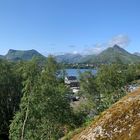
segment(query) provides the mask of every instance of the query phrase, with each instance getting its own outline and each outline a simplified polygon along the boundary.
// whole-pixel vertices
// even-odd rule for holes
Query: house
[[[78,93],[79,91],[79,83],[76,76],[68,76],[66,77],[65,78],[65,84],[68,85],[73,93]]]
[[[65,78],[65,84],[68,84],[69,85],[73,83],[78,83],[77,77],[75,76],[68,76],[66,77]]]

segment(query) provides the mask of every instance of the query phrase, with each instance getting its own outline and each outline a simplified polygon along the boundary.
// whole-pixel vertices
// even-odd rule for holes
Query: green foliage
[[[40,139],[44,140],[53,139],[58,139],[66,133],[73,128],[81,126],[85,122],[90,118],[98,114],[125,95],[124,87],[132,81],[140,78],[140,64],[130,65],[124,65],[120,59],[117,60],[119,64],[105,65],[101,66],[98,71],[97,75],[94,75],[90,72],[86,72],[80,75],[80,97],[81,103],[78,111],[73,113],[73,111],[68,100],[67,101],[66,96],[69,92],[63,83],[65,72],[52,56],[49,56],[47,60],[43,60],[43,65],[40,59],[34,58],[32,61],[26,62],[21,61],[17,63],[8,62],[0,59],[0,117],[0,134],[8,134],[10,120],[12,120],[10,127],[10,140],[23,140],[27,139],[36,140]],[[13,114],[14,116],[12,121]]]
[[[139,76],[139,72],[140,68],[139,70],[138,65],[129,65],[126,70],[125,72],[126,80],[128,83],[136,79],[137,79],[138,74]]]
[[[87,72],[82,74],[80,80],[80,84],[82,96],[86,96],[85,97],[87,100],[88,105],[92,105],[89,112],[92,110],[92,113],[97,114],[98,114],[118,100],[125,95],[125,93],[124,86],[131,81],[134,80],[136,68],[135,70],[133,64],[132,66],[120,64],[113,64],[111,65],[104,65],[100,67],[96,76],[94,76],[91,72]]]
[[[60,84],[57,75],[58,77],[58,66],[55,60],[51,57],[49,57],[46,64],[45,68],[44,68],[40,71],[37,66],[36,63],[32,62],[27,66],[25,67],[24,72],[25,70],[24,76],[25,74],[24,91],[24,95],[21,102],[20,107],[20,111],[16,113],[16,114],[10,126],[10,139],[13,140],[21,139],[21,140],[25,139],[36,140],[40,139],[43,140],[48,140],[57,139],[61,137],[70,126],[73,122],[71,118],[72,118],[72,112],[69,104],[65,97],[65,95],[67,91],[65,87],[61,82]]]
[[[80,75],[80,90],[81,96],[87,100],[85,104],[83,103],[82,103],[80,108],[78,108],[82,111],[86,112],[86,114],[89,114],[92,110],[94,107],[94,112],[96,112],[96,109],[99,104],[98,105],[100,96],[98,93],[97,89],[96,78],[92,73],[93,72],[87,71],[81,74]]]
[[[108,91],[112,92],[122,87],[125,83],[125,80],[124,77],[125,79],[124,75],[125,77],[122,67],[122,65],[117,64],[114,64],[110,65],[105,65],[101,67],[98,73],[97,77],[97,81],[100,87],[100,91],[101,90],[105,91],[105,89],[108,89]]]
[[[102,105],[101,109],[101,111],[103,106],[103,111],[106,107],[107,108],[112,104],[118,100],[123,96],[125,95],[125,93],[123,87],[126,83],[126,79],[124,74],[123,65],[117,64],[113,64],[111,65],[106,65],[101,67],[97,75],[97,79],[98,89],[99,87],[98,91],[100,92],[100,96],[102,97],[101,102],[101,107]]]
[[[125,87],[126,89],[128,84],[136,79],[140,78],[139,74],[140,70],[140,66],[139,64],[127,65],[122,64],[121,61],[118,61],[121,63],[116,64],[106,65],[104,65],[100,67],[96,76],[92,75],[92,73],[88,72],[85,73],[81,75],[80,83],[81,89],[82,94],[89,100],[87,102],[90,106],[92,103],[91,109],[93,109],[97,114],[101,112],[112,105],[114,103],[117,101],[126,94]]]
[[[12,118],[14,114],[17,110],[19,106],[20,99],[22,95],[21,91],[22,87],[20,74],[19,76],[16,69],[10,64],[12,63],[5,62],[7,61],[0,60],[0,117],[0,134],[3,134],[7,135],[8,134],[10,121]]]

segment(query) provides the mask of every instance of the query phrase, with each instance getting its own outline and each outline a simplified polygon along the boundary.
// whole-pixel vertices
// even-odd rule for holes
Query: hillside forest
[[[98,67],[98,71],[96,75],[94,75],[89,71],[80,74],[79,78],[80,82],[80,90],[78,94],[81,98],[85,99],[83,103],[82,101],[77,107],[73,106],[67,95],[72,93],[69,89],[64,83],[65,71],[63,66],[59,63],[50,55],[42,64],[39,59],[35,58],[30,61],[26,61],[10,62],[6,60],[0,60],[0,127],[0,139],[3,140],[9,139],[12,140],[57,140],[63,137],[69,133],[82,126],[88,123],[103,111],[108,108],[114,103],[127,94],[126,86],[140,79],[140,64],[122,64],[121,62],[110,64],[105,64]]]

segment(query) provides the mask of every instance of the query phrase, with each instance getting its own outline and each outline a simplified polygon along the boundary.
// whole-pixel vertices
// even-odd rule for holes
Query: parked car
[[[79,101],[80,97],[78,96],[77,96],[70,94],[66,94],[65,98],[66,97],[69,101]]]

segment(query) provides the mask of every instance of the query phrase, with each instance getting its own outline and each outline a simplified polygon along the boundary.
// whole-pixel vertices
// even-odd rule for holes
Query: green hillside
[[[55,57],[58,62],[69,63],[78,63],[82,60],[83,56],[79,54],[73,54],[67,53],[67,54],[55,56]]]
[[[31,60],[33,57],[46,58],[44,56],[35,50],[26,50],[28,51],[16,50],[10,49],[6,55],[5,54],[5,59],[12,61],[24,60],[25,61]]]
[[[82,63],[92,63],[92,60],[96,58],[98,56],[94,54],[92,55],[87,55],[80,59],[79,62]]]
[[[0,55],[0,59],[4,59],[4,56],[2,55]]]
[[[90,55],[90,58],[85,62],[88,63],[104,63],[106,64],[115,63],[119,61],[119,62],[127,64],[131,63],[135,63],[140,62],[140,57],[130,53],[125,50],[117,45],[113,45],[115,46],[109,48],[105,50],[101,53],[95,57],[96,56],[91,57]]]
[[[112,47],[108,48],[99,54],[98,55],[92,54],[94,55],[84,55],[84,56],[80,54],[72,54],[68,53],[63,55],[59,55],[55,56],[56,60],[61,63],[85,63],[102,64],[107,64],[119,62],[126,64],[139,63],[140,61],[140,57],[138,53],[136,53],[132,54],[128,52],[124,49],[118,46],[119,45],[115,45]],[[1,55],[0,54],[0,59],[5,59],[11,61],[17,61],[21,60],[26,61],[30,60],[34,57],[38,57],[42,59],[47,58],[35,50],[25,50],[27,51],[21,50],[16,50],[10,49],[6,55],[5,56]]]
[[[139,52],[135,52],[134,55],[139,56],[140,56],[140,53]]]

